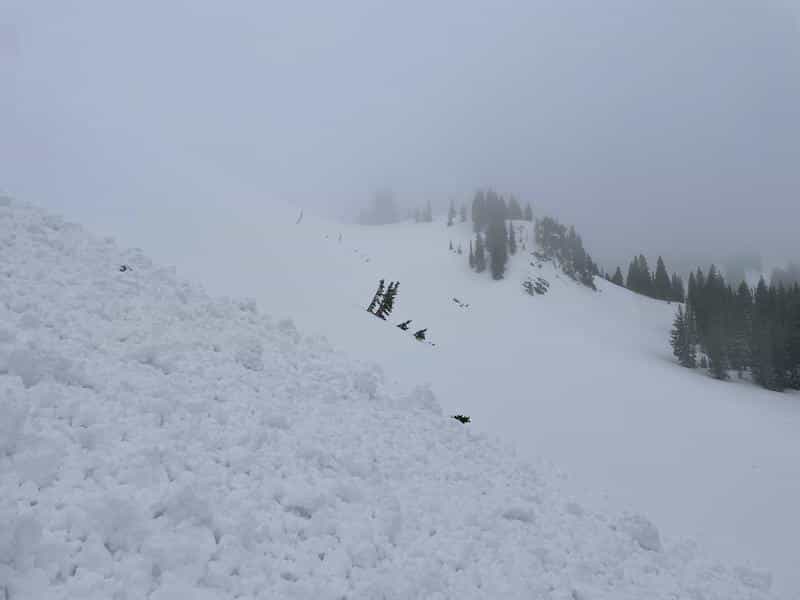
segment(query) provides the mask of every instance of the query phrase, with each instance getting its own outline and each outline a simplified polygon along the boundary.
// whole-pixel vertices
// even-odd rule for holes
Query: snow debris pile
[[[376,368],[355,364],[333,351],[323,339],[301,336],[290,321],[275,322],[259,314],[254,303],[210,299],[200,288],[178,281],[172,271],[154,266],[138,251],[120,251],[111,240],[93,238],[81,228],[7,199],[0,204],[0,599],[164,599],[285,598],[331,599],[360,598],[639,598],[767,599],[770,576],[745,569],[728,569],[701,558],[691,544],[670,544],[644,517],[597,515],[560,495],[547,473],[519,463],[505,451],[440,412],[430,389],[394,390]]]

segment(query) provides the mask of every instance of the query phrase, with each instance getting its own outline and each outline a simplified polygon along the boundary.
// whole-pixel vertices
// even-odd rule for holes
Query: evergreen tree
[[[749,362],[750,354],[749,342],[751,338],[752,310],[752,294],[746,283],[742,282],[738,288],[732,303],[729,323],[730,333],[728,337],[728,355],[731,368],[735,370],[740,378]]]
[[[787,386],[796,389],[800,389],[800,286],[794,284],[790,298],[787,341],[786,347],[787,355]]]
[[[482,234],[476,234],[475,251],[474,260],[475,266],[475,270],[479,273],[485,271],[487,265]]]
[[[618,265],[614,274],[611,278],[610,281],[615,284],[619,286],[624,287],[624,281],[623,276],[621,270]]]
[[[672,300],[672,287],[670,278],[667,271],[663,260],[660,255],[657,260],[657,265],[654,277],[653,285],[654,297],[663,300]]]
[[[681,277],[677,273],[673,273],[670,282],[670,299],[677,302],[685,302],[685,294],[683,281]]]
[[[447,225],[448,227],[453,226],[456,215],[456,210],[454,204],[454,202],[451,198],[448,213],[448,218]]]
[[[472,241],[470,241],[469,250],[469,265],[471,269],[476,267],[475,266],[475,255],[473,251],[473,248]]]
[[[367,312],[373,313],[382,301],[385,293],[385,281],[386,280],[382,279],[379,281],[379,285],[375,294],[372,300],[367,309]]]
[[[514,195],[511,194],[508,207],[509,219],[512,220],[523,220],[523,212],[521,207],[518,201]]]
[[[502,218],[504,221],[510,219],[510,213],[508,205],[504,197],[497,195],[499,201],[497,207],[498,212],[502,212]]]
[[[371,205],[367,208],[362,210],[358,220],[361,224],[368,225],[378,225],[398,222],[399,218],[400,220],[393,192],[387,189],[377,190],[373,197]],[[298,224],[302,219],[302,212],[298,220]]]
[[[554,219],[546,216],[541,219],[537,220],[534,228],[535,238],[545,255],[556,259],[565,273],[572,278],[592,289],[596,289],[593,280],[594,275],[599,274],[599,269],[585,250],[580,236],[576,233],[574,227],[567,228]]]
[[[462,223],[467,221],[467,209],[465,205],[463,204],[462,203],[459,210],[460,214],[460,220]]]
[[[681,365],[687,368],[696,368],[696,351],[692,340],[690,323],[685,314],[682,307],[679,306],[673,323],[673,327],[671,333],[671,343],[674,355],[678,360]]]
[[[705,275],[700,268],[690,275],[686,297],[685,319],[689,324],[691,338],[702,348],[701,365],[706,364],[712,376],[722,379],[728,378],[728,369],[734,369],[740,376],[749,368],[754,382],[770,390],[780,391],[788,387],[800,387],[800,285],[785,286],[780,280],[776,285],[768,285],[762,277],[754,292],[742,281],[734,292],[713,264]],[[676,337],[673,332],[671,344]]]
[[[641,289],[641,293],[647,296],[654,297],[653,280],[645,255],[640,254],[638,258],[640,283]]]
[[[511,255],[515,255],[517,251],[517,247],[516,236],[514,230],[513,225],[511,221],[509,221],[508,226],[508,250]]]
[[[486,223],[486,193],[482,190],[478,190],[475,194],[472,205],[472,219],[474,232],[478,233],[484,230]]]
[[[728,358],[726,354],[726,342],[725,331],[718,317],[712,321],[708,334],[708,338],[706,342],[709,365],[709,371],[714,378],[722,380],[727,379]]]
[[[751,340],[750,344],[751,352],[751,370],[754,381],[768,389],[776,389],[776,384],[774,373],[773,348],[770,293],[762,276],[759,281],[754,296]]]
[[[529,222],[533,222],[534,218],[533,217],[533,212],[530,203],[527,203],[523,213],[523,219]]]
[[[634,258],[629,265],[625,286],[630,290],[637,293],[641,293],[640,278],[640,269],[638,260],[638,256]]]
[[[503,278],[508,257],[507,236],[504,220],[495,217],[488,225],[486,236],[486,245],[490,255],[490,272],[493,279],[498,280]]]
[[[385,320],[389,317],[393,309],[395,299],[397,294],[397,290],[399,286],[399,282],[390,282],[383,297],[383,299],[378,309],[374,314],[378,317]]]

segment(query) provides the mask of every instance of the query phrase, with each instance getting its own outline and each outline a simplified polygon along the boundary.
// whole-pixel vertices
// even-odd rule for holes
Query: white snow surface
[[[4,200],[0,206],[0,595],[4,600],[66,598],[96,599],[347,598],[633,598],[757,599],[770,597],[770,574],[746,567],[728,568],[705,558],[693,543],[672,539],[642,515],[594,512],[561,491],[559,475],[548,466],[515,457],[510,448],[444,415],[429,387],[397,384],[377,367],[340,355],[323,338],[303,336],[290,320],[274,320],[261,314],[253,301],[216,300],[145,257],[30,206]]]
[[[639,511],[672,534],[693,539],[723,561],[772,571],[774,591],[782,598],[800,599],[800,518],[800,394],[775,394],[743,381],[717,382],[700,370],[690,371],[678,367],[667,343],[676,305],[645,298],[600,280],[596,294],[569,280],[548,264],[531,267],[527,252],[514,257],[504,281],[496,282],[468,270],[466,256],[448,252],[449,239],[466,249],[472,235],[470,222],[447,228],[443,220],[370,227],[342,225],[318,218],[307,209],[301,224],[295,225],[299,211],[275,201],[260,201],[247,192],[231,192],[230,208],[225,202],[226,190],[198,191],[197,210],[179,216],[185,221],[178,237],[173,234],[176,217],[160,219],[143,212],[136,223],[97,218],[93,222],[135,244],[147,239],[147,250],[215,293],[254,297],[273,314],[291,316],[302,330],[322,334],[353,357],[377,362],[392,382],[429,382],[447,414],[466,413],[474,419],[471,428],[509,441],[526,460],[548,459],[569,473],[562,486],[601,512]],[[394,314],[387,324],[366,315],[364,310],[380,277],[402,282]],[[393,325],[409,318],[413,327],[426,327],[435,347],[421,346]],[[531,297],[521,292],[521,280],[530,275],[545,277],[551,283],[548,295]],[[527,250],[532,249],[528,224],[516,222],[528,239]],[[470,307],[464,309],[453,302],[454,296]]]

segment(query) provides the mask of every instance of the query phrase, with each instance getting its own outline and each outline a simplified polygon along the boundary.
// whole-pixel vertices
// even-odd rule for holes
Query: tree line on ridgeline
[[[611,282],[619,286],[624,287],[634,292],[653,298],[661,300],[681,302],[685,301],[685,289],[683,280],[676,272],[670,276],[661,255],[658,258],[655,272],[651,274],[646,257],[641,254],[634,257],[629,266],[626,279],[624,279],[619,265],[612,276],[605,273],[604,277]]]
[[[563,272],[575,280],[592,289],[596,289],[593,280],[594,276],[600,274],[599,269],[583,246],[583,242],[581,236],[577,234],[573,226],[567,227],[551,217],[545,217],[537,220],[534,229],[536,242],[546,257],[556,259]]]
[[[800,284],[785,285],[781,282],[768,285],[762,276],[754,290],[742,281],[734,291],[715,267],[711,266],[706,274],[700,268],[689,277],[685,308],[679,307],[674,320],[670,340],[674,354],[682,366],[689,368],[706,368],[713,377],[721,380],[728,379],[731,370],[742,377],[748,372],[754,382],[769,390],[800,389]]]
[[[470,242],[468,258],[469,266],[477,272],[482,273],[488,269],[492,279],[498,280],[504,277],[509,256],[516,254],[519,244],[524,244],[524,240],[518,239],[518,233],[513,224],[514,220],[533,221],[533,214],[530,203],[523,209],[518,200],[512,195],[508,202],[493,190],[477,190],[472,202],[471,213],[475,240]],[[451,204],[451,214],[454,214],[454,208]]]

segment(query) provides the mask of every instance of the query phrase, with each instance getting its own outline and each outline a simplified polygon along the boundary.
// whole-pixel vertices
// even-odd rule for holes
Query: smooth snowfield
[[[138,251],[127,251],[40,211],[4,200],[0,204],[0,595],[6,599],[343,598],[653,598],[766,599],[769,577],[758,571],[728,568],[704,560],[692,544],[672,542],[642,516],[596,514],[564,496],[549,468],[527,466],[502,447],[442,414],[429,389],[397,386],[372,366],[351,362],[319,338],[302,336],[291,322],[263,317],[253,303],[210,299],[200,288],[179,281],[171,270],[155,266]]]
[[[448,229],[442,219],[430,224],[405,223],[376,227],[345,226],[317,219],[307,211],[297,226],[298,209],[271,207],[261,214],[256,206],[189,219],[180,250],[162,236],[151,237],[151,245],[159,255],[217,292],[253,296],[278,315],[291,315],[306,331],[319,332],[357,358],[377,361],[392,379],[430,382],[446,412],[471,414],[474,428],[511,441],[525,458],[548,458],[571,475],[565,484],[571,493],[596,495],[591,505],[638,509],[675,535],[691,537],[727,561],[772,570],[775,590],[783,597],[800,598],[800,517],[800,397],[796,394],[775,394],[742,382],[722,383],[676,366],[667,341],[675,306],[641,297],[600,280],[596,294],[559,275],[550,265],[530,267],[531,257],[523,251],[513,259],[505,281],[494,282],[469,270],[466,256],[448,252],[450,239],[466,252],[472,235],[469,222]],[[389,324],[367,317],[364,312],[380,277],[401,282],[396,308]],[[548,295],[531,297],[521,292],[521,281],[530,274],[543,276],[552,283]],[[392,325],[413,318],[412,329],[426,327],[435,347],[421,345]],[[471,306],[460,309],[453,297]]]

